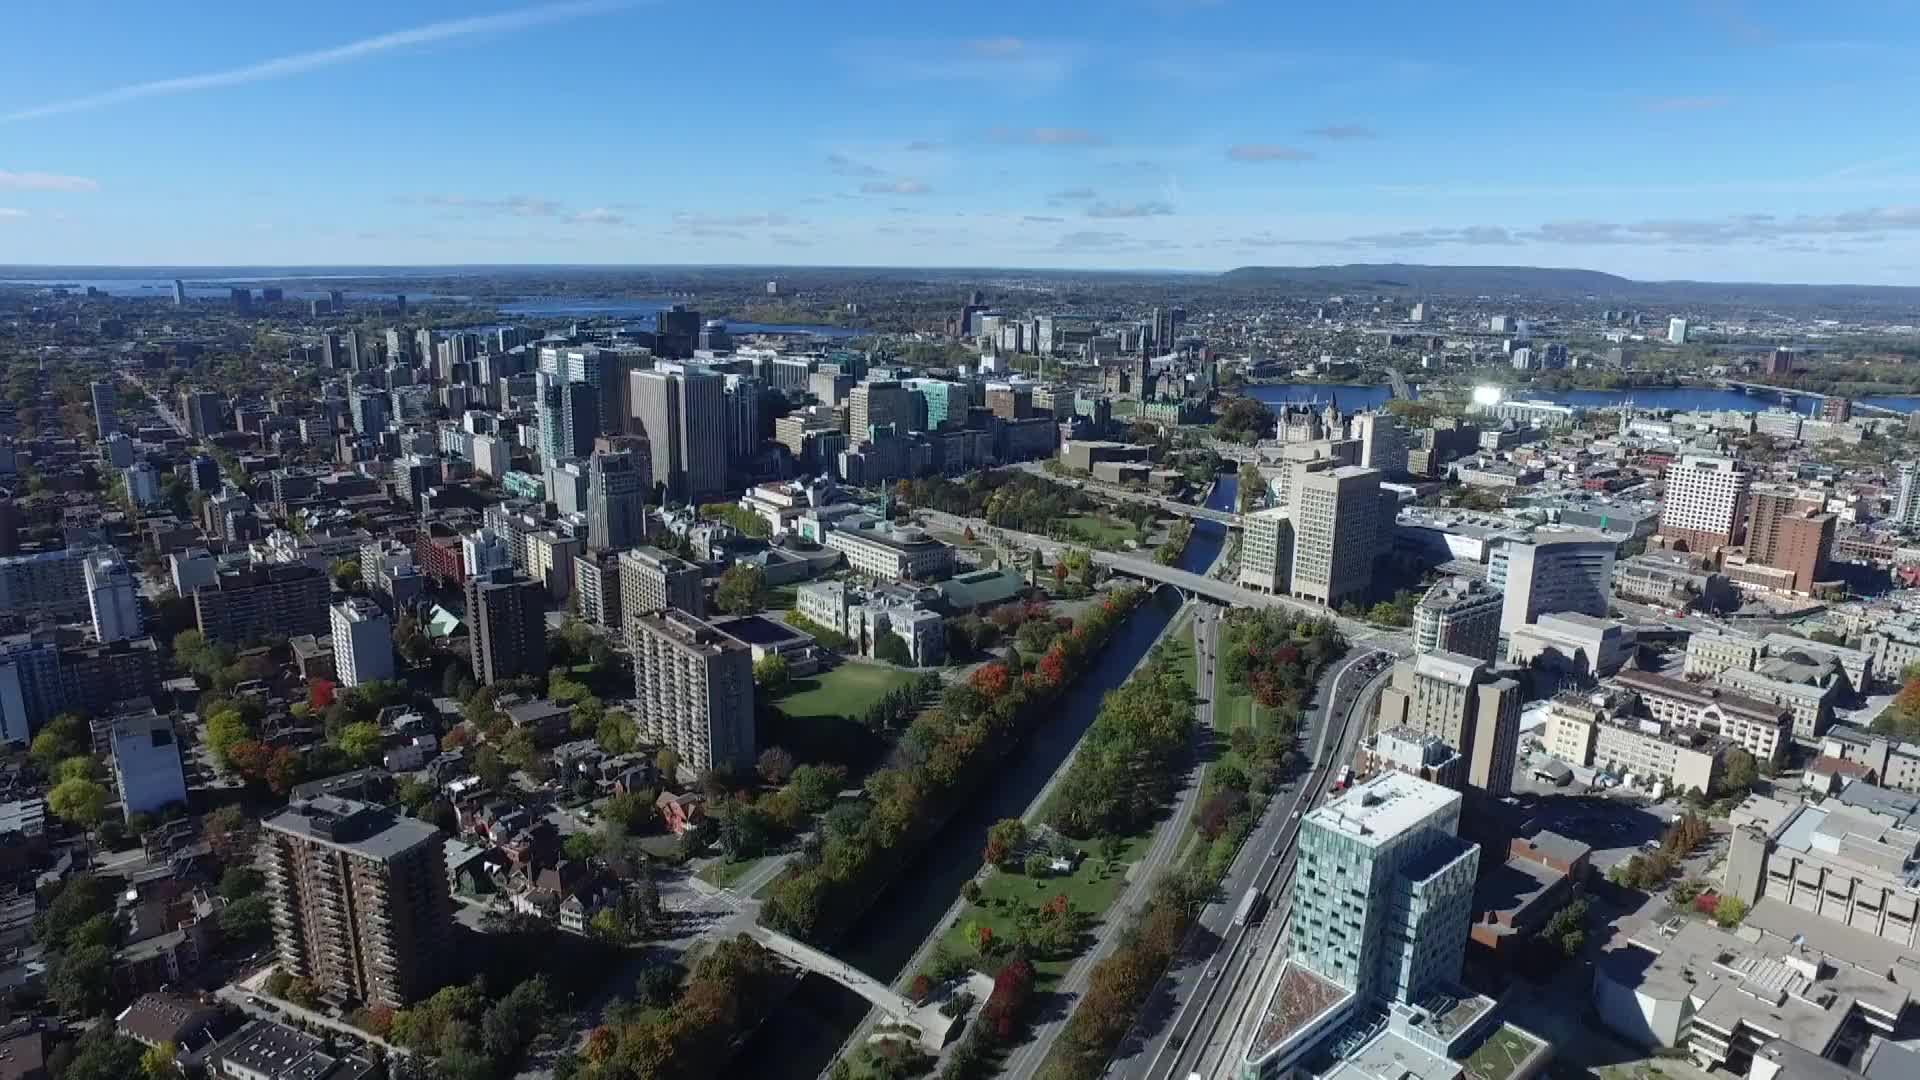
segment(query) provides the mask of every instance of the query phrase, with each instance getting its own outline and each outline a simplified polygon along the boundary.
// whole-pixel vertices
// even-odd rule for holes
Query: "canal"
[[[1179,611],[1180,599],[1170,590],[1160,590],[1139,607],[1111,637],[1098,662],[1061,699],[1058,712],[1009,757],[996,782],[982,789],[904,870],[833,953],[878,978],[896,983],[909,960],[946,912],[963,884],[979,871],[988,828],[1000,819],[1022,815],[1090,725],[1106,693],[1122,684]],[[787,996],[735,1059],[741,1073],[776,1080],[814,1080],[869,1011],[866,1001],[830,980],[808,974],[796,993]],[[1178,567],[1203,575],[1218,555],[1226,538],[1227,528],[1215,522],[1198,521]],[[1206,504],[1216,509],[1233,509],[1238,492],[1234,473],[1224,473]]]

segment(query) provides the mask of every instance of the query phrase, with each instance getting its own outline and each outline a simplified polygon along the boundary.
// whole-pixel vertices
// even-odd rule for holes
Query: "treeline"
[[[563,1056],[554,1066],[554,1080],[698,1080],[725,1075],[736,1042],[760,1022],[771,1006],[783,982],[782,967],[773,955],[743,934],[704,953],[677,999],[667,1010],[608,1007],[607,1022],[591,1030],[577,1055]]]
[[[998,527],[1045,534],[1057,519],[1076,513],[1102,510],[1102,504],[1075,489],[1023,471],[1009,470],[982,470],[957,481],[936,475],[897,483],[896,495],[907,504],[963,517],[983,518]]]
[[[1332,622],[1323,618],[1306,619],[1281,608],[1237,609],[1229,615],[1219,653],[1223,672],[1232,687],[1250,694],[1260,705],[1275,712],[1280,723],[1290,729],[1297,721],[1299,709],[1322,668],[1345,650],[1345,643]]]
[[[1117,591],[1085,614],[1070,632],[1059,634],[1029,672],[1018,672],[999,662],[987,664],[945,691],[940,707],[921,712],[903,735],[898,763],[873,774],[867,782],[868,805],[839,817],[829,814],[818,850],[804,853],[770,889],[761,914],[765,924],[796,937],[817,942],[828,940],[860,916],[947,816],[1008,751],[1051,714],[1049,708],[1068,684],[1084,670],[1143,593],[1136,587]]]
[[[1186,754],[1194,721],[1194,692],[1163,639],[1146,666],[1120,687],[1108,693],[1061,783],[1051,820],[1062,832],[1080,839],[1099,835],[1126,836],[1139,830],[1157,817],[1179,783],[1180,773],[1175,766]]]

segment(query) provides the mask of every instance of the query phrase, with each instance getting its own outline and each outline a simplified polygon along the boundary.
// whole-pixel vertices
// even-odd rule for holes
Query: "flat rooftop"
[[[1258,1060],[1315,1025],[1349,1000],[1353,992],[1289,960],[1283,967],[1273,996],[1249,1047],[1248,1060]]]
[[[1398,835],[1451,806],[1457,807],[1462,798],[1458,792],[1404,773],[1389,771],[1354,787],[1339,797],[1315,809],[1306,816],[1305,821],[1318,827],[1375,846]]]

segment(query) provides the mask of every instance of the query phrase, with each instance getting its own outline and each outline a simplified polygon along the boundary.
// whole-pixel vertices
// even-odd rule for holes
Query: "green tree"
[[[86,779],[75,778],[62,781],[51,789],[47,796],[47,808],[58,817],[73,824],[88,828],[99,824],[109,800],[109,794],[103,786]]]
[[[1751,789],[1757,778],[1757,767],[1755,758],[1751,753],[1738,747],[1729,749],[1726,755],[1721,787],[1722,792],[1729,794],[1745,792]]]
[[[764,573],[757,567],[743,563],[735,563],[723,572],[715,591],[715,606],[729,614],[743,615],[757,612],[766,606],[766,587]]]
[[[234,767],[230,754],[234,746],[254,737],[254,732],[242,713],[233,709],[227,709],[215,713],[208,717],[204,726],[204,741],[209,751],[223,768],[230,770]]]
[[[787,686],[790,677],[788,664],[784,656],[774,653],[755,663],[753,667],[753,677],[756,688],[756,692],[768,698],[778,697]]]
[[[1748,910],[1747,902],[1736,896],[1722,896],[1715,907],[1714,916],[1721,927],[1730,929],[1738,925],[1744,918]]]
[[[91,750],[89,729],[85,719],[73,713],[62,713],[52,719],[33,738],[29,751],[30,758],[44,770],[51,772],[63,761],[78,756],[88,756]]]
[[[795,770],[796,765],[793,755],[781,747],[770,747],[759,756],[755,769],[766,783],[777,785],[786,783]]]
[[[182,1080],[183,1075],[176,1061],[178,1050],[176,1044],[169,1040],[147,1048],[140,1058],[140,1068],[145,1080]]]
[[[473,772],[483,785],[492,790],[501,790],[506,786],[510,773],[509,766],[499,753],[488,745],[480,749],[474,758]]]
[[[342,559],[334,563],[330,570],[330,575],[335,586],[342,591],[351,591],[362,582],[360,563],[355,559]]]
[[[231,941],[245,942],[265,940],[272,932],[270,899],[263,893],[256,893],[230,902],[221,912],[219,922],[222,933]]]
[[[339,748],[358,765],[365,765],[373,763],[379,759],[383,744],[383,737],[377,724],[369,722],[358,722],[347,725],[341,732],[338,739]]]
[[[63,1011],[72,1015],[92,1016],[104,1009],[110,1000],[111,986],[111,951],[106,945],[81,945],[49,956],[46,979],[47,993]]]
[[[221,896],[231,902],[259,893],[265,886],[265,877],[260,871],[249,866],[236,865],[228,868],[222,875],[218,887]]]

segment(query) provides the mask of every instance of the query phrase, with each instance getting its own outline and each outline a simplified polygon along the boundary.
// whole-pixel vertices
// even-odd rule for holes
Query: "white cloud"
[[[0,190],[20,191],[90,192],[100,190],[99,182],[89,178],[34,171],[18,172],[0,170]]]
[[[0,116],[0,122],[18,121],[98,108],[130,101],[247,84],[292,76],[354,62],[383,53],[485,34],[495,34],[532,28],[541,25],[602,14],[632,6],[632,0],[583,0],[516,10],[499,14],[448,20],[358,40],[344,45],[287,55],[235,68],[126,85],[103,92],[19,110]]]
[[[21,209],[13,208],[0,207],[0,219],[17,219],[29,216],[27,212]]]
[[[1173,207],[1167,202],[1155,200],[1141,202],[1116,204],[1102,202],[1096,203],[1087,210],[1087,217],[1102,219],[1138,218],[1169,215],[1173,213]]]

